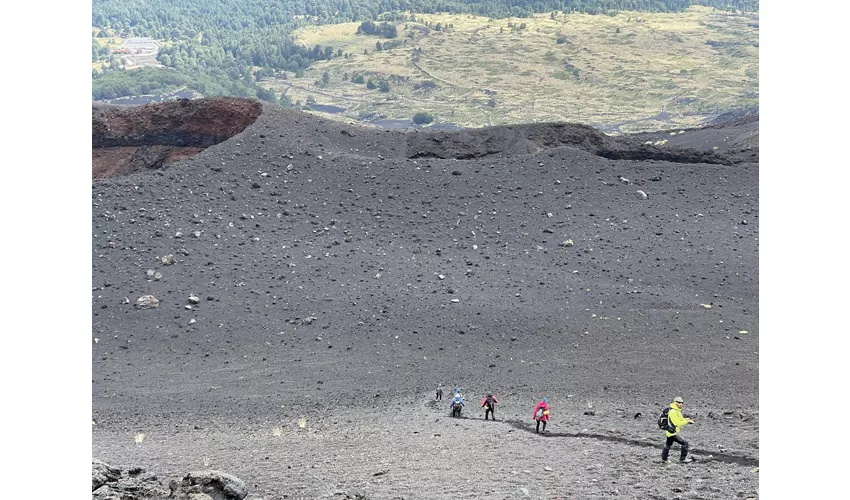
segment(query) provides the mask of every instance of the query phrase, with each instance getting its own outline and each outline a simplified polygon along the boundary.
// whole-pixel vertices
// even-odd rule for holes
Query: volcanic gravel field
[[[759,498],[759,445],[759,193],[757,116],[719,128],[687,130],[660,146],[646,144],[666,135],[611,138],[582,125],[533,124],[447,132],[385,130],[329,121],[314,115],[238,99],[212,99],[126,108],[93,106],[92,257],[92,455],[123,470],[138,466],[167,479],[205,468],[225,471],[246,481],[249,499],[310,498],[428,499],[433,498]],[[684,429],[695,463],[660,463],[664,435],[654,421],[676,395],[685,398],[685,413],[697,421]],[[531,409],[544,396],[549,398],[551,417],[545,434],[535,435]],[[452,388],[461,387],[468,403],[461,419],[448,416]],[[137,159],[111,171],[105,148],[124,148]],[[490,391],[499,399],[496,422],[484,421],[481,400]],[[187,125],[223,116],[222,107],[232,113],[220,132]],[[138,298],[155,295],[159,307],[139,308]],[[433,401],[438,383],[444,387],[443,401]],[[154,125],[130,132],[139,119]]]

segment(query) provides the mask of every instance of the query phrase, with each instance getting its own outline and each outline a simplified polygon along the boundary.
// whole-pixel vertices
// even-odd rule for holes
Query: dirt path
[[[339,100],[343,100],[349,102],[356,102],[361,103],[370,104],[374,101],[369,100],[337,95],[329,92],[318,90],[308,87],[296,85],[284,80],[277,80],[275,81],[289,88],[293,88],[314,94],[322,95],[328,97]]]
[[[246,481],[253,497],[278,498],[297,496],[324,499],[363,495],[371,499],[478,498],[483,494],[499,499],[580,497],[664,498],[674,486],[696,498],[723,499],[733,497],[758,498],[758,461],[746,456],[738,456],[696,447],[692,450],[698,461],[686,466],[677,463],[661,464],[659,458],[662,437],[626,438],[597,431],[567,432],[559,429],[574,425],[578,416],[563,406],[545,434],[538,434],[513,411],[514,401],[502,399],[497,411],[506,418],[488,422],[475,415],[475,398],[470,398],[462,418],[448,417],[448,400],[435,402],[430,391],[408,398],[388,400],[376,411],[342,407],[323,412],[288,413],[275,420],[231,422],[216,420],[137,422],[131,427],[107,425],[93,428],[93,455],[119,467],[140,466],[167,478],[203,468],[225,470]],[[612,427],[618,418],[599,409],[597,426]],[[696,445],[701,439],[692,433],[685,437]],[[140,431],[146,435],[142,443],[133,441]]]
[[[590,439],[604,442],[615,443],[657,450],[659,446],[658,442],[613,435],[589,432],[552,432],[551,429],[538,434],[535,425],[531,423],[530,419],[524,420],[512,418],[489,421],[483,421],[482,425],[503,425],[547,439],[570,438]],[[691,453],[702,457],[701,461],[716,461],[748,467],[759,467],[759,458],[750,456],[731,454],[716,450],[711,450],[700,448],[691,448]],[[482,421],[481,417],[469,417],[476,410],[474,402],[467,402],[467,407],[461,417],[452,417],[475,421]],[[424,405],[431,409],[438,415],[445,415],[446,413],[440,405],[441,401],[432,400]],[[497,406],[497,412],[501,409]]]

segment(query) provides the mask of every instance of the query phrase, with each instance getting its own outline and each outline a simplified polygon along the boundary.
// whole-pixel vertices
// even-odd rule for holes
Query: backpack
[[[487,397],[485,403],[485,407],[489,409],[492,409],[494,404],[494,399],[491,395],[490,397]]]
[[[670,423],[669,418],[669,413],[670,407],[664,409],[658,419],[657,423],[659,428],[666,431],[675,433],[676,431],[674,426]]]
[[[544,410],[543,407],[539,407],[535,415],[535,418],[539,420],[540,418],[541,420],[544,414]]]

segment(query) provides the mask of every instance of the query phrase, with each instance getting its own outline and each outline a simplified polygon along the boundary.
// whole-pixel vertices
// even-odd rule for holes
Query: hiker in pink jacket
[[[488,393],[486,397],[482,401],[481,407],[485,408],[485,420],[488,420],[488,416],[492,415],[493,420],[496,421],[495,414],[495,404],[499,402],[493,395],[492,393]]]
[[[540,433],[540,423],[543,422],[543,432],[545,432],[546,424],[549,418],[549,411],[548,398],[544,397],[541,402],[538,403],[533,412],[533,419],[537,420],[536,429],[536,433]]]

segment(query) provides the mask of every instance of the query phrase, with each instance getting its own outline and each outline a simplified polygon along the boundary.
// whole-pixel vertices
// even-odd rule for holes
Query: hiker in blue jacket
[[[462,395],[458,392],[456,392],[453,398],[450,403],[450,408],[453,407],[456,402],[460,402],[461,406],[465,406],[464,401],[463,403]]]

